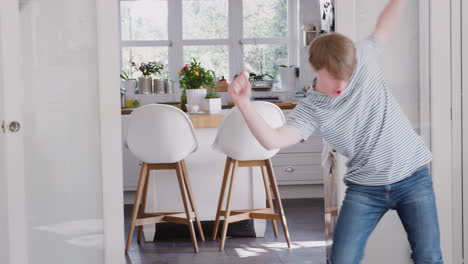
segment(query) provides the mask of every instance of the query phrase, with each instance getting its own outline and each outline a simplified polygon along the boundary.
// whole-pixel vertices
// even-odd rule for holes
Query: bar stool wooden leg
[[[274,210],[274,207],[272,199],[270,186],[270,182],[268,178],[268,172],[265,166],[261,166],[262,174],[265,187],[266,196],[268,204],[268,207]],[[275,237],[278,238],[278,231],[276,223],[276,220],[272,220],[272,225]]]
[[[126,246],[125,252],[127,255],[130,248],[132,239],[134,232],[135,227],[139,209],[141,200],[142,200],[143,191],[146,180],[148,173],[148,166],[146,163],[142,163],[139,180],[136,196],[134,204],[133,209],[130,227],[128,232],[128,236]]]
[[[275,202],[277,206],[278,212],[279,216],[280,215],[284,233],[288,247],[289,248],[291,248],[291,245],[289,233],[287,226],[287,224],[283,209],[277,184],[275,177],[274,171],[272,165],[271,160],[266,160],[267,169],[270,180],[271,186],[273,190],[273,193],[275,197]]]
[[[141,218],[146,212],[146,208],[147,196],[149,181],[150,170],[148,168],[147,173],[144,188],[143,193],[140,210],[139,213],[140,216],[138,217]],[[143,235],[143,225],[139,225],[138,228],[137,243],[140,244],[141,244],[141,240]]]
[[[205,239],[203,231],[200,220],[198,216],[196,205],[193,196],[193,194],[189,180],[188,174],[185,162],[183,159],[181,162],[184,179],[185,183],[185,188],[186,186],[188,196],[192,209],[194,213],[197,226],[200,236],[201,240],[205,242]]]
[[[193,223],[191,217],[190,211],[188,206],[187,199],[185,191],[185,186],[182,167],[181,162],[177,162],[176,167],[176,172],[178,179],[178,181],[182,198],[184,206],[186,216],[187,220],[187,225],[188,225],[195,253],[199,253],[196,237],[194,228]]]
[[[222,233],[221,236],[220,251],[224,251],[225,239],[226,239],[227,231],[231,209],[231,199],[233,188],[233,184],[235,176],[238,166],[239,162],[235,159],[232,171],[231,176],[228,193],[226,205],[225,215],[225,219],[223,225]]]
[[[228,178],[231,172],[232,163],[231,158],[227,157],[226,162],[224,174],[222,182],[219,200],[216,215],[214,227],[213,229],[212,240],[215,240],[217,235],[220,221],[220,213],[224,199],[225,192],[227,181]]]

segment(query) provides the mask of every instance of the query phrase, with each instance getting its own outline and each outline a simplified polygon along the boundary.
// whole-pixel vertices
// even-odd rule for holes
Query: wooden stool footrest
[[[238,222],[243,220],[252,219],[278,220],[281,220],[281,216],[279,214],[275,214],[273,209],[269,208],[265,209],[259,209],[237,210],[232,210],[229,217],[226,217],[226,211],[220,211],[220,216],[223,216],[226,220],[227,218],[228,223]]]
[[[189,224],[190,220],[195,218],[195,216],[194,212],[190,212],[190,219],[187,219],[185,213],[175,212],[171,212],[169,213],[144,213],[141,218],[137,219],[136,222],[135,226],[138,226],[150,224],[167,222],[171,223],[184,224]]]

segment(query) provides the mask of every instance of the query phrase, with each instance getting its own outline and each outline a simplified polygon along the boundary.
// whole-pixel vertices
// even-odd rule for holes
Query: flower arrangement
[[[179,72],[179,76],[180,80],[179,79],[180,88],[189,89],[201,89],[207,86],[214,87],[214,76],[207,70],[201,67],[201,63],[194,58],[191,63],[184,66]]]
[[[162,71],[164,67],[165,66],[161,63],[155,62],[142,63],[138,66],[133,62],[131,62],[131,65],[137,70],[141,72],[143,76],[147,77],[151,75],[160,74]]]

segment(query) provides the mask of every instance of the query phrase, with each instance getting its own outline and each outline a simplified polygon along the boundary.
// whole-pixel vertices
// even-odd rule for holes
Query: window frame
[[[226,76],[229,81],[235,73],[243,71],[244,67],[243,54],[243,46],[253,44],[280,44],[287,45],[288,53],[288,64],[298,66],[299,60],[299,50],[298,46],[299,32],[298,19],[299,9],[298,0],[287,0],[288,12],[287,23],[288,21],[288,33],[286,37],[280,38],[276,37],[270,38],[243,38],[243,0],[228,0],[228,35],[226,39],[183,39],[183,35],[182,6],[183,0],[168,0],[168,40],[122,40],[120,4],[124,1],[136,1],[134,0],[119,0],[119,14],[120,56],[121,66],[123,65],[122,60],[123,49],[131,47],[168,47],[168,64],[169,78],[175,80],[179,80],[178,71],[184,66],[183,49],[186,46],[210,46],[217,45],[226,46],[228,50],[228,68],[229,76]],[[175,81],[176,89],[179,82]]]

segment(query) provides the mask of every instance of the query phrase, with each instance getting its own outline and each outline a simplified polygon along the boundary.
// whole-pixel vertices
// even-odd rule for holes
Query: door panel
[[[408,1],[406,10],[400,24],[390,42],[386,44],[381,60],[384,74],[389,88],[418,133],[430,131],[429,99],[428,95],[430,87],[421,85],[423,83],[422,78],[429,78],[423,74],[425,68],[421,68],[421,57],[430,55],[422,53],[422,45],[424,41],[420,41],[420,27],[425,24],[420,22],[420,15],[423,9],[420,5],[420,1]],[[410,248],[406,235],[399,218],[395,211],[389,211],[381,220],[369,239],[365,252],[365,258],[362,263],[379,263],[384,264],[403,263],[412,263],[410,259]],[[372,34],[379,15],[389,1],[385,0],[356,0],[352,1],[338,1],[337,31],[343,33],[358,41]],[[346,170],[342,157],[338,157],[338,167],[342,175]],[[346,187],[340,183],[339,188],[339,202],[343,200]],[[430,141],[430,135],[425,133],[426,142]]]
[[[24,151],[27,224],[27,242],[30,263],[104,263],[103,238],[103,210],[102,191],[99,107],[96,4],[95,0],[39,0],[33,1],[23,0],[19,6],[21,41],[23,94],[22,101],[24,117]]]

